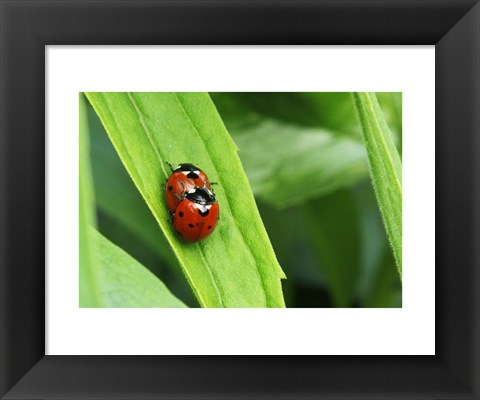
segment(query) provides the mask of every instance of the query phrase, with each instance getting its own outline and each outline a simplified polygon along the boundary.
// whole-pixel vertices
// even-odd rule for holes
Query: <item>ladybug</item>
[[[197,187],[185,193],[185,198],[180,202],[173,215],[173,225],[175,229],[185,241],[192,242],[196,242],[206,238],[213,232],[219,219],[219,206],[213,193],[208,189],[204,187]]]
[[[211,185],[205,173],[197,167],[189,163],[180,164],[175,170],[169,163],[172,173],[166,182],[165,189],[165,195],[168,209],[171,215],[184,198],[186,193],[196,187],[203,187],[211,190]]]

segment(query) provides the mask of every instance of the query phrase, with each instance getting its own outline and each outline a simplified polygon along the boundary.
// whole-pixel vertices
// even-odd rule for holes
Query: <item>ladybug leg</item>
[[[171,212],[173,213],[170,213],[170,218],[168,220],[169,223],[173,225],[174,215],[175,217],[175,212]]]
[[[216,182],[209,182],[211,186],[219,184]],[[210,189],[213,194],[215,195],[215,193],[213,189],[213,187],[210,188]],[[204,183],[204,188],[208,189],[207,187],[207,183]]]

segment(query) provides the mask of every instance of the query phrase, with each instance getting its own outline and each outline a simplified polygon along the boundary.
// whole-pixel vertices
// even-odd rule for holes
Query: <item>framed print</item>
[[[434,181],[434,104],[434,48],[343,48],[312,46],[305,48],[187,46],[144,48],[74,48],[47,46],[47,111],[49,168],[47,178],[48,253],[47,350],[50,355],[118,354],[131,355],[279,355],[365,355],[434,355],[434,281],[422,278],[434,272]],[[408,233],[403,240],[403,259],[424,255],[422,270],[406,269],[402,285],[371,185],[355,107],[350,90],[373,87],[399,150],[403,152],[403,229]],[[175,206],[169,209],[161,186],[192,172],[168,166],[169,160],[188,160],[215,184],[200,186],[213,192],[222,217],[209,237],[193,244],[186,242],[167,219],[178,219]],[[93,185],[98,220],[92,231],[92,250],[100,240],[109,246],[87,258],[88,264],[79,262],[75,244],[83,223],[59,215],[75,215],[89,204],[78,193],[79,182],[64,177],[85,174],[77,171],[79,150],[67,132],[77,129],[78,92],[88,119],[79,126],[88,128],[91,157],[80,155],[80,161],[91,170]],[[237,201],[239,195],[251,193],[234,161],[239,154],[269,239],[282,269],[254,270],[246,249],[257,257],[263,238],[252,228],[256,212],[252,207],[243,213],[246,229],[241,236],[242,218],[233,217],[251,200]],[[82,302],[82,279],[78,279],[80,270],[90,264],[97,275],[100,311]],[[152,263],[138,247],[139,240],[162,255],[169,247],[163,235],[169,239],[180,265]],[[105,118],[108,103],[123,107],[112,126]],[[203,112],[195,114],[209,125],[208,131],[185,117],[201,106]],[[360,67],[348,74],[335,74],[353,58]],[[112,252],[124,255],[126,270],[117,263],[109,268]],[[128,60],[142,65],[142,76],[128,74],[134,68]],[[230,195],[226,190],[230,178],[222,177],[221,170],[234,177]],[[133,330],[142,329],[142,341],[131,341]],[[122,143],[138,139],[126,156]],[[288,75],[295,65],[302,65],[302,74]],[[158,288],[146,296],[138,286]],[[136,147],[139,151],[135,163],[127,161]],[[209,134],[208,149],[197,136]],[[361,254],[374,260],[365,269]],[[401,341],[413,331],[416,342]],[[256,283],[269,280],[274,286],[264,288]],[[65,339],[79,336],[85,339],[79,342]],[[401,125],[407,131],[400,142]],[[182,185],[176,196],[186,195]],[[187,234],[197,226],[185,226]],[[245,244],[253,236],[255,246]],[[232,149],[230,137],[240,151]],[[196,319],[204,328],[196,330]],[[195,341],[187,338],[195,330]],[[127,235],[133,226],[135,235]]]
[[[236,398],[445,398],[479,399],[479,192],[480,6],[477,1],[304,1],[300,2],[208,1],[1,1],[1,294],[1,398]],[[369,228],[359,242],[368,242],[371,255],[382,242],[390,285],[382,297],[369,297],[361,270],[346,269],[352,286],[342,286],[335,273],[356,260],[344,220],[366,204],[374,205],[378,231],[361,211],[358,218]],[[322,224],[332,223],[327,235],[316,236],[322,264],[328,251],[337,268],[297,279],[292,271],[317,262],[303,238],[319,234],[317,225],[305,236],[304,229],[320,215]],[[186,279],[179,282],[151,268],[150,255],[161,250],[165,236]],[[314,199],[334,182],[344,193],[306,208],[288,208]],[[303,173],[316,162],[331,173],[323,179]],[[81,223],[85,215],[98,216],[97,233]],[[275,264],[275,256],[280,262],[276,271],[253,268],[263,262]],[[82,265],[102,266],[102,275],[88,275]],[[379,153],[389,157],[392,169],[378,168]],[[346,190],[371,174],[374,188],[367,185]],[[292,165],[300,181],[313,182],[307,189],[292,178]],[[367,142],[380,132],[385,139],[377,146]],[[395,192],[403,170],[405,194]],[[193,150],[183,154],[174,145],[180,141]],[[297,239],[294,246],[286,240],[285,227]],[[211,259],[222,259],[222,268],[212,268]],[[109,270],[111,259],[123,270]],[[319,103],[327,113],[315,115]],[[364,137],[367,153],[358,150]],[[290,259],[280,252],[290,248]]]

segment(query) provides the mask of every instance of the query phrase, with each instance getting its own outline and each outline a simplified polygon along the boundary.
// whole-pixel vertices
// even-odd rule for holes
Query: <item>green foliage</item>
[[[244,172],[236,153],[237,149],[227,132],[208,94],[196,93],[89,93],[87,96],[101,120],[127,171],[153,214],[178,260],[200,304],[206,307],[284,307],[280,281],[284,276],[277,261],[257,209]],[[169,175],[166,161],[174,163],[189,162],[202,166],[212,180],[219,183],[215,190],[221,209],[221,218],[215,232],[206,240],[196,244],[186,244],[176,236],[168,222],[169,216],[164,203],[161,185]]]
[[[95,254],[95,266],[98,276],[98,286],[102,307],[141,308],[173,308],[186,307],[183,303],[170,293],[164,284],[143,266],[121,249],[109,241],[95,230],[91,229],[89,233]]]
[[[93,206],[94,202],[91,173],[89,158],[89,137],[87,117],[87,106],[83,95],[79,95],[79,140],[80,154],[79,167],[80,171],[79,178],[79,278],[80,282],[79,293],[79,303],[81,307],[96,307],[100,305],[100,300],[98,290],[98,281],[97,272],[94,266],[94,258],[91,240],[89,236],[89,228],[96,225]]]
[[[359,210],[355,200],[354,193],[350,190],[341,190],[333,194],[311,201],[307,207],[308,231],[311,236],[318,259],[323,267],[323,271],[332,293],[332,300],[336,307],[349,307],[354,300],[356,285],[359,278],[361,265],[360,252],[360,243]]]
[[[163,294],[149,299],[128,299],[128,294],[142,292],[129,285],[139,279],[126,277],[138,269],[143,277],[138,287],[159,285],[178,306],[198,306],[196,295],[201,306],[219,306],[218,293],[227,295],[223,307],[284,306],[282,291],[288,307],[401,307],[401,283],[369,175],[367,153],[372,148],[365,146],[356,108],[350,93],[213,93],[209,95],[198,93],[120,93],[88,94],[95,111],[88,105],[88,120],[81,114],[81,131],[90,135],[90,157],[94,188],[87,190],[87,218],[81,218],[81,242],[83,222],[97,227],[101,234],[87,235],[90,251],[82,254],[93,255],[93,260],[110,249],[113,255],[92,263],[84,282],[95,290],[92,297],[106,305],[105,291],[124,294],[110,297],[122,302],[108,306],[137,307],[162,306]],[[217,230],[205,241],[192,245],[179,241],[168,222],[161,186],[169,172],[164,163],[194,162],[203,168],[213,181],[220,182],[215,188],[221,207],[221,218]],[[401,154],[402,118],[401,93],[377,93],[379,106],[393,135],[393,142]],[[88,137],[81,149],[82,171],[89,170]],[[270,238],[260,236],[260,244],[251,245],[259,232],[265,234],[263,223]],[[280,296],[274,305],[261,291]],[[106,289],[104,280],[120,285],[120,289]],[[279,278],[283,276],[276,259],[288,276],[280,288]],[[237,209],[245,200],[249,201],[246,214]],[[250,193],[251,188],[258,203],[260,219]],[[239,251],[230,240],[254,252]],[[236,147],[247,177],[248,183],[236,154]],[[97,219],[92,208],[96,203]]]
[[[79,240],[80,302],[80,307],[86,308],[99,307],[185,307],[185,305],[171,294],[162,282],[139,263],[122,250],[106,239],[94,228],[97,224],[94,207],[95,201],[89,155],[90,150],[88,114],[86,100],[81,95],[79,100],[80,110],[80,174],[79,178],[80,186]]]
[[[262,119],[273,120],[290,125],[294,125],[299,127],[318,128],[339,134],[344,134],[348,136],[355,136],[360,139],[361,130],[356,120],[355,110],[351,101],[351,95],[347,92],[328,92],[324,93],[304,92],[299,93],[291,92],[285,93],[277,92],[271,93],[264,92],[260,93],[211,93],[212,98],[217,106],[224,120],[228,121],[227,129],[232,130],[253,124]]]
[[[392,135],[386,122],[375,93],[354,93],[354,101],[359,114],[363,130],[363,136],[368,156],[370,173],[380,209],[396,262],[401,277],[402,271],[402,167],[400,157],[394,143]]]
[[[351,93],[213,93],[212,97],[229,131],[240,149],[239,153],[256,196],[261,202],[260,210],[279,261],[289,277],[283,286],[288,306],[383,307],[396,307],[401,305],[401,284],[397,277],[391,278],[390,271],[395,269],[385,232],[368,176],[366,152]],[[379,97],[397,144],[401,149],[401,93],[380,93]],[[290,168],[275,167],[286,163]],[[362,166],[361,170],[355,170],[354,165]],[[305,136],[311,138],[304,146]],[[353,148],[360,152],[344,151]],[[282,210],[276,212],[270,205]],[[323,179],[328,174],[329,180]]]
[[[337,94],[333,94],[333,104],[338,106],[340,110],[348,109],[352,115],[340,126],[336,125],[336,131],[326,130],[325,126],[333,127],[337,118],[321,108],[316,112],[318,104],[331,104],[327,101],[316,101],[311,95],[304,99],[305,94],[293,93],[293,98],[279,94],[244,94],[214,94],[213,98],[228,128],[240,150],[240,155],[254,193],[259,198],[278,207],[284,207],[302,203],[310,199],[326,195],[342,188],[350,187],[368,175],[365,150],[357,131],[350,127],[355,114],[350,103],[339,106],[340,99],[351,101],[347,93],[339,99]],[[283,120],[272,118],[274,113],[270,102],[282,104],[289,111],[282,115]],[[320,119],[315,125],[315,115]],[[300,107],[294,100],[300,101]],[[258,103],[258,108],[252,109]],[[275,102],[274,98],[281,98]],[[326,125],[321,124],[326,120]]]
[[[254,191],[258,197],[279,207],[284,207],[302,203],[306,200],[326,195],[344,187],[350,187],[367,175],[367,165],[365,161],[365,152],[363,146],[355,140],[343,137],[337,137],[330,132],[322,130],[282,124],[275,121],[262,121],[262,123],[243,132],[236,137],[236,142],[241,150],[242,160]]]
[[[179,264],[159,226],[122,164],[110,140],[93,108],[89,104],[88,111],[88,116],[90,135],[90,151],[97,211],[99,215],[98,226],[99,231],[141,263],[165,283],[172,292],[190,306],[199,306],[181,271]]]
[[[123,229],[127,229],[162,260],[169,264],[175,263],[176,259],[158,225],[152,215],[147,205],[133,183],[113,147],[100,121],[91,107],[89,107],[89,122],[91,134],[91,160],[96,202],[99,211],[107,215],[122,225]]]

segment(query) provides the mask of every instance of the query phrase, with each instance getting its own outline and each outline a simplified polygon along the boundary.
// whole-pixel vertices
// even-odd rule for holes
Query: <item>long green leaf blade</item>
[[[98,275],[98,287],[103,307],[116,308],[179,308],[186,306],[170,292],[163,283],[142,265],[121,249],[108,240],[92,227],[89,232],[94,251],[95,265]]]
[[[169,248],[164,236],[142,197],[134,185],[117,154],[111,142],[94,110],[89,106],[90,151],[96,204],[99,210],[122,225],[127,230],[132,232],[144,245],[148,247],[163,261],[176,266],[176,258]],[[101,229],[98,230],[104,234]]]
[[[207,93],[88,93],[87,96],[100,118],[125,167],[156,219],[176,255],[195,294],[203,307],[284,307],[280,279],[285,277],[277,261],[259,214],[245,174],[237,154],[237,150]],[[209,238],[196,244],[186,244],[179,239],[168,222],[169,216],[165,205],[161,186],[169,174],[167,163],[191,162],[206,171],[212,181],[218,182],[215,190],[221,209],[221,217],[216,230]]]
[[[84,96],[80,94],[79,99],[79,146],[80,150],[79,157],[79,249],[79,299],[80,307],[97,307],[101,305],[98,290],[98,279],[97,272],[94,266],[94,258],[91,240],[88,233],[88,228],[96,225],[94,209],[94,196],[89,154],[89,139],[87,115],[87,105]]]
[[[360,118],[369,164],[369,169],[379,206],[396,262],[400,278],[402,274],[402,167],[400,157],[393,141],[392,135],[389,129],[374,93],[357,92],[353,94],[354,102]]]

